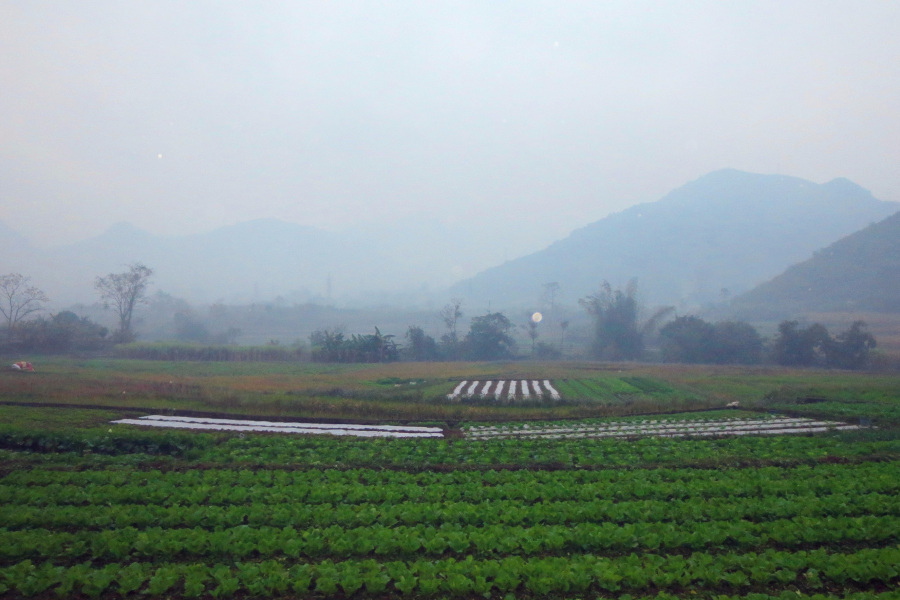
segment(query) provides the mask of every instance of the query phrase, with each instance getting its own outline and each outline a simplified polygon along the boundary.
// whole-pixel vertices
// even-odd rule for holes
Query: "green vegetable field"
[[[570,439],[465,437],[464,430],[479,423],[471,406],[460,406],[466,421],[409,418],[403,422],[443,427],[444,438],[392,439],[151,429],[109,422],[146,413],[127,400],[113,403],[113,387],[135,390],[140,379],[117,373],[107,389],[99,376],[92,379],[98,407],[41,406],[38,393],[29,407],[11,395],[0,409],[0,598],[404,598],[423,599],[603,598],[900,599],[900,432],[894,424],[895,392],[887,378],[822,384],[793,374],[766,373],[767,391],[757,375],[729,371],[702,388],[699,374],[658,371],[554,377],[563,396],[577,392],[594,402],[623,403],[638,395],[674,411],[687,396],[709,400],[711,386],[755,387],[758,409],[707,411],[709,418],[754,419],[781,411],[824,418],[870,419],[876,427],[798,435]],[[490,424],[502,416],[513,427],[523,415],[544,417],[528,421],[530,427],[554,424],[558,408],[492,408]],[[57,380],[0,381],[0,387],[61,393]],[[357,381],[390,389],[423,380],[410,376],[392,380],[354,371]],[[140,402],[173,403],[190,388],[180,387],[170,397],[157,390]],[[196,392],[191,408],[218,397]],[[596,416],[566,423],[603,424],[604,417]],[[619,415],[616,422],[637,422],[641,417]],[[674,420],[697,418],[692,413],[668,417]]]

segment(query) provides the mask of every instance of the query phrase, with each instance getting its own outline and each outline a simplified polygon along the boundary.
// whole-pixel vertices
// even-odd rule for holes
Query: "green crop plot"
[[[805,437],[700,440],[576,441],[361,440],[225,434],[162,433],[125,428],[110,432],[83,419],[78,427],[40,429],[26,418],[0,429],[0,522],[0,592],[9,597],[34,595],[154,598],[172,597],[322,597],[351,594],[361,598],[401,595],[417,598],[492,596],[577,598],[615,594],[708,597],[791,594],[792,598],[840,589],[840,597],[877,593],[896,582],[900,553],[900,436],[885,431]]]
[[[198,365],[135,361],[59,361],[42,364],[33,376],[0,373],[0,485],[0,598],[386,598],[522,598],[791,599],[896,599],[900,574],[900,379],[891,376],[782,370],[574,364],[291,365]],[[468,439],[459,424],[508,422],[537,427],[565,417],[576,423],[657,419],[650,414],[700,410],[706,418],[754,418],[772,409],[814,417],[871,420],[878,428],[813,435],[705,438],[577,439]],[[440,425],[448,434],[442,439],[374,439],[295,435],[151,430],[107,421],[164,410],[285,417],[348,418]],[[451,403],[445,397],[460,381],[537,380],[552,380],[563,400],[525,406]],[[735,400],[746,410],[721,409]],[[696,418],[690,413],[666,417],[674,420]]]

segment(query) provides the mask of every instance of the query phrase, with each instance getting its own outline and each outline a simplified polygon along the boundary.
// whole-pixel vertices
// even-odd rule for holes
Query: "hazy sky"
[[[334,230],[365,226],[398,235],[426,219],[483,233],[486,262],[540,248],[580,226],[638,202],[654,200],[684,182],[721,167],[800,176],[821,182],[844,175],[890,201],[900,197],[900,2],[481,2],[120,2],[0,2],[0,221],[44,244],[84,239],[123,219],[156,233],[189,233],[265,216]]]

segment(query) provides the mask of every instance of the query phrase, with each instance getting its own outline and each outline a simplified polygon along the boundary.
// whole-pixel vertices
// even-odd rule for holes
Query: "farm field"
[[[0,403],[127,409],[147,414],[164,410],[191,416],[245,415],[263,417],[399,422],[423,421],[458,422],[607,417],[717,409],[737,401],[742,407],[766,408],[840,420],[877,415],[879,419],[900,422],[900,375],[876,374],[755,367],[734,367],[546,362],[480,363],[401,363],[370,365],[335,365],[300,363],[217,363],[55,358],[34,360],[39,372],[26,374],[0,371]],[[448,398],[464,380],[467,384],[454,399]],[[529,397],[522,395],[522,380],[529,382]],[[546,387],[545,381],[561,395],[557,400]],[[496,392],[499,381],[507,382],[499,398]],[[519,383],[513,398],[508,395],[514,381]],[[539,398],[534,390],[535,381],[543,392]],[[493,385],[483,396],[485,383]],[[479,389],[467,392],[476,381]]]
[[[82,362],[58,359],[17,380],[2,373],[0,416],[0,598],[418,598],[749,598],[897,598],[900,570],[900,435],[894,412],[900,400],[896,377],[780,370],[572,364],[479,364],[355,366]],[[365,402],[376,406],[357,419],[382,423],[362,430],[443,431],[442,437],[365,438],[277,433],[170,430],[111,422],[162,414],[157,409],[255,415],[255,419],[299,417],[344,419]],[[561,398],[546,393],[530,402],[481,402],[485,381],[550,382]],[[700,436],[722,425],[743,430],[811,427],[840,412],[853,429],[791,435]],[[446,398],[463,381],[480,381],[471,400]],[[490,431],[543,432],[536,435],[472,435]],[[172,417],[180,423],[215,422],[208,418]],[[617,437],[576,437],[586,432],[615,433]],[[685,406],[720,410],[678,413]],[[629,435],[635,429],[650,430],[647,438]],[[737,400],[742,409],[721,409]]]

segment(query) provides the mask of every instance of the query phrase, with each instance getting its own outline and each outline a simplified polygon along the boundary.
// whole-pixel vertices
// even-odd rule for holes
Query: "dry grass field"
[[[900,400],[900,375],[765,367],[732,367],[576,362],[406,363],[366,365],[331,365],[300,363],[220,363],[145,361],[104,359],[86,360],[56,358],[37,361],[37,373],[0,372],[0,403],[114,408],[135,411],[172,411],[277,417],[385,421],[478,421],[597,417],[663,413],[720,408],[737,401],[742,407],[761,407],[772,402],[805,402],[805,398],[878,401],[887,405]],[[460,381],[516,380],[552,380],[563,396],[560,401],[533,398],[525,402],[500,402],[478,396],[450,401],[446,397]]]

